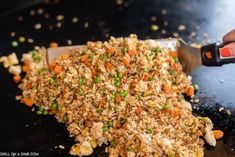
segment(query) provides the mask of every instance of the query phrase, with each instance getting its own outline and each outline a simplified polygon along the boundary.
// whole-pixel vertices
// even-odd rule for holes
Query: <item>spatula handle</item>
[[[211,44],[209,44],[201,47],[201,52],[202,64],[208,66],[220,66],[224,64],[235,63],[235,47],[228,47],[223,44],[215,43]]]

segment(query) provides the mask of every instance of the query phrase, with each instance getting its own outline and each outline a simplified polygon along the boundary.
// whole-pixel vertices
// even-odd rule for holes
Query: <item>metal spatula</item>
[[[181,39],[174,38],[172,39],[157,39],[153,40],[156,41],[160,43],[163,47],[167,47],[173,51],[177,51],[179,59],[183,67],[184,72],[189,73],[196,68],[201,65],[212,66],[219,66],[225,64],[231,63],[235,63],[235,52],[232,51],[235,49],[225,48],[224,49],[224,45],[216,43],[205,45],[201,47],[197,47],[199,48],[189,46],[188,44]],[[64,53],[69,53],[70,51],[68,50],[84,46],[82,45],[79,45],[75,46],[70,46],[54,48],[48,48],[47,51],[47,62],[49,63],[54,59]]]

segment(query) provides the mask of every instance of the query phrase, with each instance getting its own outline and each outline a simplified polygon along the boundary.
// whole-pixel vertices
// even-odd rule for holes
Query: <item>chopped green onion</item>
[[[164,104],[162,108],[164,110],[168,110],[170,107],[166,104]]]
[[[18,42],[16,41],[12,41],[11,44],[12,47],[18,47]]]
[[[152,24],[150,28],[152,32],[153,31],[157,31],[159,28],[159,26],[155,24]]]
[[[79,78],[77,82],[80,86],[81,85],[85,83],[85,79],[83,78]]]
[[[100,116],[101,115],[103,111],[102,109],[98,109],[97,112]]]
[[[114,97],[110,97],[110,101],[113,102],[115,102],[115,98]]]
[[[137,98],[138,100],[142,100],[143,96],[142,95],[138,95]]]
[[[117,80],[115,82],[114,80],[114,84],[117,88],[118,87],[121,85],[121,82]]]
[[[175,56],[174,55],[173,60],[176,62],[174,63],[178,63],[179,62],[179,58]]]
[[[167,157],[174,157],[174,155],[170,154],[172,155],[167,155]]]
[[[48,97],[49,101],[51,101],[55,100],[55,97],[51,96]]]
[[[106,126],[103,127],[103,132],[106,132],[110,129]]]
[[[148,68],[144,68],[143,70],[144,72],[148,72],[149,71]]]
[[[122,78],[122,74],[121,73],[117,73],[117,78],[121,79]]]
[[[119,93],[121,97],[126,97],[128,93],[127,90],[121,90]]]
[[[114,122],[112,121],[114,120],[110,120],[109,122],[108,120],[108,126],[109,128],[113,127]]]
[[[104,60],[105,58],[105,54],[101,54],[99,57],[100,60]]]
[[[124,48],[121,49],[121,50],[123,54],[127,53],[128,49],[124,47]]]
[[[63,120],[65,122],[69,121],[68,120],[68,116],[66,115],[68,114],[64,115]]]
[[[38,52],[36,51],[32,51],[32,57],[33,61],[37,62],[41,60],[41,58]]]
[[[62,111],[62,107],[58,105],[57,106],[57,111],[61,112]]]
[[[56,82],[55,81],[54,79],[50,79],[49,82],[50,85],[52,85]]]
[[[47,68],[43,67],[42,68],[38,70],[38,74],[40,75],[45,71],[47,70],[45,69]]]
[[[128,152],[134,152],[134,148],[130,146],[127,148]]]
[[[105,93],[105,91],[101,89],[99,92],[102,97]]]
[[[148,134],[152,134],[153,131],[152,128],[147,128],[146,133]]]
[[[55,102],[52,102],[50,106],[52,109],[56,109],[57,105]]]
[[[94,82],[97,83],[101,82],[101,78],[97,76],[97,77],[94,78]]]
[[[18,39],[20,43],[26,42],[24,41],[26,40],[25,37],[21,36],[20,36]]]
[[[168,73],[171,75],[175,74],[174,73],[174,70],[170,69],[168,69]]]
[[[38,111],[43,111],[44,110],[41,106],[40,108],[39,106]]]
[[[161,53],[161,49],[158,47],[154,47],[156,48],[153,48],[150,50],[156,54]]]
[[[84,95],[84,90],[80,88],[78,88],[77,91],[79,95]]]
[[[194,90],[198,90],[199,88],[200,87],[196,84],[193,84],[193,86]]]
[[[39,115],[43,114],[42,113],[42,111],[38,110],[37,113]]]
[[[111,143],[110,144],[109,143],[110,147],[115,147],[115,141],[113,140],[109,142]]]
[[[45,109],[43,112],[44,115],[47,115],[48,113],[47,109],[46,111]]]
[[[121,125],[125,124],[126,120],[127,119],[122,118],[121,117],[119,121]]]
[[[112,55],[112,53],[108,53],[107,57],[111,57]]]

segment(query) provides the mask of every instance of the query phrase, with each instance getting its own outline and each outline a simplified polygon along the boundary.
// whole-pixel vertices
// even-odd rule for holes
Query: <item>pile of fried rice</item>
[[[19,86],[22,91],[21,102],[29,106],[36,105],[38,108],[37,114],[50,114],[55,116],[58,121],[65,124],[69,132],[75,139],[75,143],[70,150],[70,154],[80,156],[87,156],[92,154],[95,148],[104,144],[106,145],[105,151],[112,157],[200,157],[204,156],[204,152],[203,147],[205,139],[210,145],[215,146],[216,142],[212,132],[213,125],[210,119],[206,117],[197,117],[192,114],[191,104],[184,99],[184,96],[193,97],[195,89],[191,82],[191,79],[182,71],[182,67],[175,53],[155,42],[151,40],[138,40],[136,35],[130,35],[129,37],[123,38],[117,38],[111,37],[107,42],[89,42],[85,45],[67,52],[48,64],[46,62],[46,53],[45,49],[35,50],[23,55],[24,69],[26,74]]]

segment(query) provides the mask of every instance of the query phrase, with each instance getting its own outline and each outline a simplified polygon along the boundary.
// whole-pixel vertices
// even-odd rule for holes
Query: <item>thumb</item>
[[[223,39],[223,43],[226,44],[226,43],[235,42],[235,29],[233,29],[233,30],[224,35]]]

